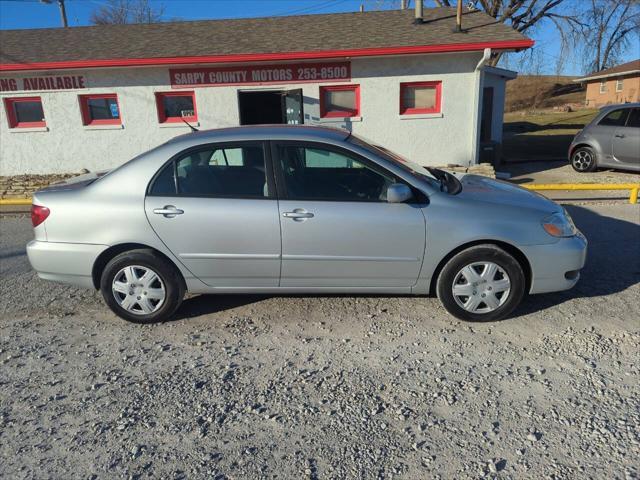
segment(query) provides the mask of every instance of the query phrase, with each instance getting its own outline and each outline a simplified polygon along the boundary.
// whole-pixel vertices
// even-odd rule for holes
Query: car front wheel
[[[184,294],[184,288],[179,272],[165,260],[150,250],[141,249],[125,252],[115,257],[105,266],[101,279],[101,292],[106,303],[115,314],[128,321],[136,323],[152,323],[166,320],[172,316],[181,304]]]
[[[571,157],[571,164],[574,170],[581,173],[594,171],[596,168],[596,162],[595,155],[592,149],[588,147],[580,147],[574,151]]]
[[[494,245],[487,244],[471,247],[458,253],[447,262],[441,271],[437,281],[436,288],[438,297],[448,312],[459,319],[469,321],[488,321],[504,319],[519,305],[524,295],[526,286],[525,276],[521,266],[515,258],[504,250]]]

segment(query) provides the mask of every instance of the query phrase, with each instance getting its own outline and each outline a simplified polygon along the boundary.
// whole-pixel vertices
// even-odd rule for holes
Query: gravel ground
[[[640,435],[640,209],[622,204],[568,208],[590,241],[589,261],[579,285],[570,292],[529,297],[510,320],[475,325],[450,318],[434,298],[197,296],[186,300],[176,321],[144,327],[128,324],[109,313],[97,294],[39,281],[29,269],[23,245],[32,236],[27,218],[0,219],[0,478],[215,478],[219,479],[470,478],[640,478]]]
[[[568,161],[536,161],[532,162],[524,162],[504,163],[495,169],[501,171],[512,173],[512,180],[519,184],[534,183],[636,183],[640,182],[640,173],[620,170],[600,170],[593,172],[578,173],[569,165]]]

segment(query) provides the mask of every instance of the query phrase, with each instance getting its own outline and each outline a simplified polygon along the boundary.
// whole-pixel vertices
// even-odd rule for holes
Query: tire
[[[596,156],[593,150],[589,147],[580,147],[573,152],[571,156],[571,164],[574,170],[580,173],[591,172],[596,170],[597,165],[596,160]]]
[[[436,288],[438,298],[449,313],[459,319],[467,321],[493,321],[505,318],[519,305],[524,295],[526,287],[525,277],[521,264],[511,255],[496,245],[484,244],[471,247],[456,254],[443,267],[437,279]]]
[[[176,312],[183,300],[185,289],[183,280],[177,269],[171,264],[149,249],[138,249],[122,253],[113,258],[105,267],[101,277],[100,288],[105,302],[116,315],[130,322],[137,323],[153,323],[167,320]]]

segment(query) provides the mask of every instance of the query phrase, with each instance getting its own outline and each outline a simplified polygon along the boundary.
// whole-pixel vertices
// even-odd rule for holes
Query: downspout
[[[482,101],[482,97],[484,81],[484,72],[483,68],[490,59],[492,52],[491,48],[485,48],[482,57],[475,68],[475,85],[473,117],[472,140],[472,153],[470,161],[470,164],[479,164],[480,133],[481,111]]]

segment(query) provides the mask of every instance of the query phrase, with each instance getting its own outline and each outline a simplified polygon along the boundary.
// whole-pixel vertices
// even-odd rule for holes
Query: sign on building
[[[85,79],[83,75],[67,75],[65,76],[42,76],[14,78],[0,78],[0,92],[15,91],[38,91],[61,90],[82,89],[86,88],[85,83]]]
[[[351,62],[329,62],[328,63],[298,64],[260,65],[214,68],[200,67],[184,69],[170,69],[170,79],[172,88],[234,85],[299,83],[329,81],[349,81],[351,77]]]

